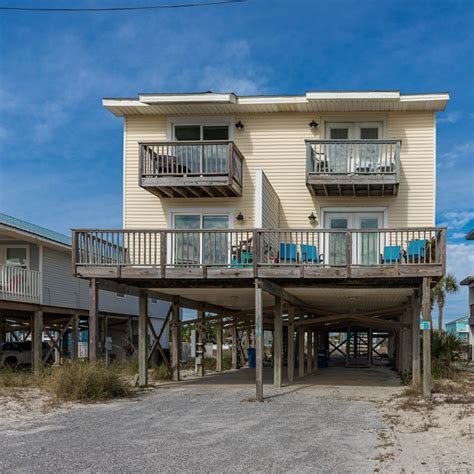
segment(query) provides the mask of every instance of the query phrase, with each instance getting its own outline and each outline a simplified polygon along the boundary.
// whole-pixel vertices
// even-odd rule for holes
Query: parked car
[[[32,357],[32,346],[31,341],[17,341],[15,342],[6,342],[0,343],[0,367],[8,366],[13,368],[27,365],[31,365]],[[47,342],[43,342],[43,357],[46,355],[50,347]]]

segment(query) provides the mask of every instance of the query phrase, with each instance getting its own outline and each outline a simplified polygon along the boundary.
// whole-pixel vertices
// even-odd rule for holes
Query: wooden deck
[[[412,228],[408,229],[386,229],[342,230],[314,229],[294,230],[290,229],[196,230],[74,230],[73,235],[73,270],[78,277],[121,280],[129,282],[153,280],[158,287],[175,281],[187,282],[205,281],[212,285],[227,282],[249,282],[256,278],[263,278],[290,281],[304,281],[317,280],[346,281],[414,279],[426,277],[440,278],[445,272],[446,228]]]
[[[306,142],[307,150],[307,185],[311,193],[316,196],[349,196],[353,197],[364,196],[397,196],[400,179],[400,141],[396,140],[311,140]]]
[[[140,143],[140,186],[158,196],[163,198],[184,197],[188,198],[201,197],[233,197],[242,195],[242,168],[243,156],[235,144],[229,141],[209,142],[168,142]]]

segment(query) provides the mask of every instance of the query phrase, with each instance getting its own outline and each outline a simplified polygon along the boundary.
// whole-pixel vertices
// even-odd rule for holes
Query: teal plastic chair
[[[298,257],[296,244],[282,243],[280,243],[280,262],[282,263],[297,262]]]
[[[425,249],[427,240],[422,239],[417,240],[410,240],[408,243],[408,261],[419,261],[425,258]]]
[[[383,260],[382,258],[382,263],[399,263],[401,262],[401,258],[402,252],[401,246],[386,246],[384,249]]]
[[[320,255],[319,257],[317,246],[304,244],[301,244],[302,262],[307,263],[318,264],[320,261]]]

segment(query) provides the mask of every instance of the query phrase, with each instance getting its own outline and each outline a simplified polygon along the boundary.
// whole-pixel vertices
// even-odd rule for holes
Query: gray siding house
[[[46,315],[68,316],[77,312],[85,321],[89,308],[89,290],[88,281],[76,278],[72,275],[71,258],[71,238],[67,236],[28,222],[0,213],[0,342],[4,340],[8,332],[18,334],[23,319],[27,328],[26,319],[40,308]],[[108,341],[109,353],[117,359],[125,358],[125,351],[135,344],[137,337],[138,297],[100,290],[99,312],[102,317],[100,327],[104,344]],[[169,308],[169,303],[150,298],[148,308],[150,321],[155,331],[160,332]],[[160,343],[163,348],[168,348],[168,331],[163,331]]]

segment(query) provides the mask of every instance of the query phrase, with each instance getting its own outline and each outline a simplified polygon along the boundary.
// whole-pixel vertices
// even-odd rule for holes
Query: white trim
[[[363,100],[371,99],[380,100],[400,100],[400,91],[341,91],[339,92],[307,92],[305,97],[309,100],[336,100],[340,99]]]
[[[149,104],[190,103],[237,103],[237,96],[233,93],[198,93],[196,94],[139,94],[139,98],[140,102]]]
[[[389,213],[389,207],[377,207],[366,206],[362,207],[320,207],[320,217],[319,228],[324,228],[325,222],[325,213],[360,213],[377,212],[382,213],[383,211],[384,220],[383,224],[384,228],[388,228],[389,218],[388,211]]]
[[[127,124],[127,119],[124,115],[123,124],[123,147],[122,156],[123,154],[122,163],[122,174],[123,172],[122,183],[123,188],[122,193],[122,203],[123,207],[122,212],[122,227],[126,229],[126,146]]]
[[[44,243],[46,246],[55,248],[59,247],[62,251],[63,250],[71,251],[71,246],[67,244],[62,243],[36,234],[28,231],[9,226],[8,224],[4,224],[0,223],[0,229],[6,234],[15,238],[15,233],[23,237],[29,242],[35,243],[40,242]]]
[[[256,170],[255,191],[255,228],[263,228],[263,170]]]
[[[235,227],[233,225],[235,220],[236,214],[235,208],[223,208],[191,207],[186,208],[168,208],[167,216],[168,228],[170,229],[174,229],[173,222],[173,215],[190,215],[194,214],[205,215],[229,215],[229,229],[233,229]]]
[[[406,102],[427,101],[449,101],[450,97],[449,93],[429,93],[425,94],[400,94],[400,102]]]

